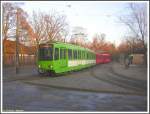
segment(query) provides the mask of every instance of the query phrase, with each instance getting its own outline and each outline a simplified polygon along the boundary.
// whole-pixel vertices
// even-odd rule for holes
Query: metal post
[[[16,69],[16,75],[19,71],[19,51],[18,46],[19,48],[18,44],[19,46],[19,10],[17,8],[16,17],[16,61],[15,65]]]
[[[3,54],[2,58],[3,56],[3,67],[5,64],[5,52],[4,48],[6,47],[4,47],[5,41],[5,34],[1,34],[3,35],[2,40],[3,45],[2,50],[3,48],[2,52]],[[2,15],[2,25],[4,31],[4,25],[3,24],[5,23],[4,18],[4,6],[2,4],[3,9],[1,10],[3,10]]]

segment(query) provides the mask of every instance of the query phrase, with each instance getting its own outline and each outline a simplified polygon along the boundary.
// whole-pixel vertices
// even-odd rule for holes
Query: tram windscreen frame
[[[42,45],[40,46],[39,47],[39,58],[38,56],[39,60],[53,60],[53,46],[51,45]]]

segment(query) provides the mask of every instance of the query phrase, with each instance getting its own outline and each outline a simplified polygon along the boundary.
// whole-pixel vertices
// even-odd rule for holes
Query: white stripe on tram
[[[92,64],[96,63],[96,60],[69,60],[68,62],[68,66],[75,66],[82,65],[91,64],[94,63]]]

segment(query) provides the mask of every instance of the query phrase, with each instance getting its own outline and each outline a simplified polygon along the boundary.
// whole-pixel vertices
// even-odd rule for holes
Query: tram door
[[[67,67],[67,58],[66,53],[67,55],[66,50],[66,48],[60,48],[60,67],[63,67],[61,68],[66,67]]]

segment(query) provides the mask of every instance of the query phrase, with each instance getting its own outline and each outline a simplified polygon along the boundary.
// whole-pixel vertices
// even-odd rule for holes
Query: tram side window
[[[85,55],[83,50],[83,59],[85,59]]]
[[[92,58],[92,54],[90,52],[90,61]]]
[[[74,60],[76,55],[75,54],[75,50],[73,50],[73,56]]]
[[[91,56],[91,52],[90,55],[90,61],[92,57]]]
[[[91,53],[89,53],[89,59],[91,59]]]
[[[76,54],[74,49],[73,52],[73,58],[76,59],[76,56],[75,58]]]
[[[72,50],[70,49],[68,49],[68,58],[71,59],[72,59]]]
[[[78,52],[79,51],[75,50],[75,58],[78,59]]]
[[[77,50],[75,50],[73,51],[74,59],[77,59]]]
[[[77,52],[77,58],[75,59],[79,59],[79,51],[77,49],[76,54]]]
[[[80,53],[78,49],[77,54],[77,59],[80,59]]]
[[[59,49],[57,48],[55,48],[55,60],[58,60],[59,58]]]
[[[81,59],[83,59],[83,51],[81,51]]]
[[[78,49],[78,59],[80,59],[80,51]]]
[[[78,53],[76,49],[75,54],[75,59],[77,59]]]
[[[84,59],[84,51],[82,51],[82,59]]]
[[[81,58],[84,59],[84,52],[83,51],[81,52],[82,56]]]
[[[79,51],[79,59],[81,59],[81,51]]]
[[[88,53],[86,53],[87,59],[89,59]]]
[[[80,60],[81,58],[82,60],[82,55],[81,54],[82,54],[80,50]]]
[[[80,52],[79,58],[82,59],[82,55],[80,54],[82,54],[80,50],[79,52]]]
[[[62,49],[60,49],[60,59],[63,59],[64,57],[64,50]]]
[[[64,49],[64,60],[66,57],[66,49]]]

